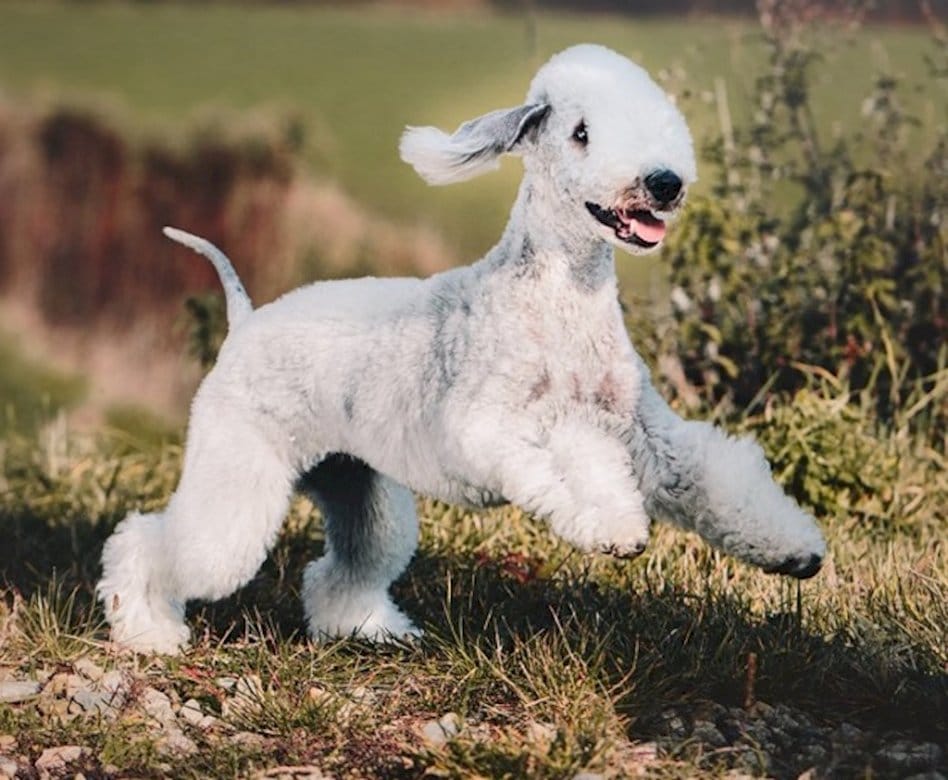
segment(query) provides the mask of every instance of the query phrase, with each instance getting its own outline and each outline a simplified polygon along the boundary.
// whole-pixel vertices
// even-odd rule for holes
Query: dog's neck
[[[556,283],[565,281],[584,293],[595,293],[615,279],[614,251],[606,241],[594,235],[591,220],[584,212],[577,217],[573,214],[558,213],[548,204],[562,201],[562,194],[554,197],[543,189],[550,187],[549,182],[526,176],[522,182],[507,225],[500,240],[485,258],[492,268],[504,267],[518,270],[518,275],[547,280]]]

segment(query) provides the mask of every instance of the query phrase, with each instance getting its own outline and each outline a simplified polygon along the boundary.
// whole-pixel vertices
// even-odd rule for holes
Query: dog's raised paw
[[[764,571],[769,574],[781,574],[790,576],[800,579],[807,579],[816,575],[821,570],[823,558],[815,553],[805,557],[792,557],[781,563],[775,566],[765,568]]]

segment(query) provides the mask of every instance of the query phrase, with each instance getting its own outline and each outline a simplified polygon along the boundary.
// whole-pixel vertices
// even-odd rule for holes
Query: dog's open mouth
[[[666,223],[647,210],[624,210],[606,209],[593,202],[586,202],[586,208],[601,224],[614,230],[616,237],[622,241],[644,248],[652,248],[658,245],[664,237],[666,229]]]

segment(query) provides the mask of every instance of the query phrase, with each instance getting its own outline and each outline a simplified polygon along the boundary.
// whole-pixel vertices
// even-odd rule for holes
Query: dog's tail
[[[229,330],[236,328],[253,310],[251,301],[230,261],[225,254],[207,240],[173,227],[164,227],[163,231],[164,235],[206,257],[211,263],[217,272],[224,289]]]

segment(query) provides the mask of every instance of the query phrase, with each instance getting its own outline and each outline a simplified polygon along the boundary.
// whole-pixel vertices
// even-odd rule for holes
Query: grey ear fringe
[[[399,148],[401,159],[413,166],[418,174],[430,184],[443,185],[467,180],[498,167],[500,155],[513,150],[531,128],[535,127],[549,113],[549,105],[529,104],[513,108],[495,111],[464,123],[452,136],[434,127],[408,127],[402,135]]]

